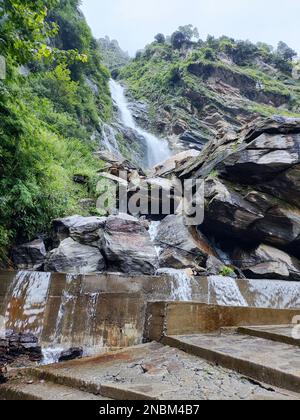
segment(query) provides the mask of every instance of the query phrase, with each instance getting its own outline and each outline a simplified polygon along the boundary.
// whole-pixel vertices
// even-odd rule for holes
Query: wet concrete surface
[[[16,380],[8,385],[5,385],[5,392],[1,393],[1,386],[0,389],[0,400],[51,400],[67,400],[76,401],[93,400],[98,401],[107,399],[98,395],[94,395],[80,390],[43,381],[35,381],[30,377],[22,379]]]
[[[257,337],[228,332],[222,333],[187,335],[164,337],[163,343],[185,351],[190,354],[194,354],[207,360],[246,375],[256,380],[296,392],[300,392],[300,349],[296,346],[286,344]]]
[[[262,400],[294,399],[298,397],[293,394],[256,383],[234,372],[213,365],[204,360],[176,349],[154,342],[113,353],[109,353],[101,356],[38,369],[30,369],[26,374],[31,374],[35,381],[43,380],[48,383],[61,384],[93,394],[120,400],[132,399],[173,400]],[[28,388],[29,394],[33,388],[30,384],[30,388],[24,387],[24,393]],[[5,386],[1,393],[4,394]]]
[[[300,347],[300,326],[292,325],[281,326],[280,324],[276,326],[269,326],[241,327],[237,329],[238,333],[266,339],[273,341],[292,345]]]

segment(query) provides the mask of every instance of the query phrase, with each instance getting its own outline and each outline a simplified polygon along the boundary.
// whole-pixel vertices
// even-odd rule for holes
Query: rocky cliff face
[[[235,136],[227,135],[210,142],[199,156],[189,161],[175,170],[180,179],[193,177],[205,179],[205,218],[202,230],[217,238],[231,255],[235,265],[241,268],[248,276],[299,279],[300,237],[300,210],[299,203],[300,181],[300,119],[276,117],[248,125]]]
[[[128,86],[133,97],[146,103],[148,107],[148,119],[143,112],[135,114],[140,123],[160,134],[168,137],[172,146],[176,149],[202,148],[210,140],[216,137],[220,132],[235,131],[260,116],[266,117],[278,114],[285,116],[300,116],[300,84],[295,65],[281,58],[276,52],[245,42],[238,42],[225,37],[218,40],[210,40],[206,42],[188,43],[179,49],[167,43],[162,44],[156,43],[151,44],[130,63],[119,71],[119,76]]]
[[[134,216],[120,214],[116,216],[83,218],[79,216],[53,221],[53,244],[57,247],[44,258],[44,270],[70,272],[87,272],[108,271],[130,273],[154,274],[158,268],[189,269],[198,274],[289,280],[300,280],[300,119],[274,117],[251,123],[234,135],[230,133],[209,142],[201,153],[194,150],[176,155],[156,167],[147,175],[126,162],[107,162],[106,172],[101,175],[113,185],[118,184],[127,191],[128,202],[135,196],[159,210],[157,214],[145,214],[137,209]],[[200,179],[204,181],[204,222],[199,226],[187,225],[185,216],[180,210],[182,206],[174,192],[187,179]],[[33,245],[40,249],[39,243],[24,246],[15,252],[19,265],[27,249],[28,257],[25,262],[32,261],[32,256],[38,254],[40,263],[41,253],[33,252]],[[166,215],[162,210],[163,204],[162,199],[170,197],[170,214]],[[127,169],[128,179],[118,178],[119,170]],[[152,219],[158,220],[154,233],[148,222]],[[158,201],[153,203],[153,192],[156,188],[159,194],[154,194]]]

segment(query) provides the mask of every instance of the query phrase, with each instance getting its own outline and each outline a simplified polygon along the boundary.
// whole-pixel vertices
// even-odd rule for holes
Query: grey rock
[[[83,244],[90,244],[95,243],[100,241],[100,244],[103,238],[103,234],[107,218],[103,217],[81,217],[70,227],[69,232],[71,238]]]
[[[192,269],[194,273],[201,274],[205,272],[204,268],[199,266],[193,258],[189,255],[184,252],[176,250],[173,248],[166,248],[159,257],[159,266],[161,267],[179,269],[177,270],[188,269]]]
[[[165,161],[161,163],[155,167],[152,173],[153,176],[158,177],[156,176],[165,177],[173,173],[177,168],[178,167],[180,167],[192,159],[198,157],[200,153],[199,151],[194,149],[190,149],[190,150],[182,152],[179,153],[171,157]]]
[[[77,221],[81,219],[82,216],[78,215],[74,215],[69,217],[64,218],[56,219],[52,221],[52,227],[54,236],[54,240],[59,242],[62,241],[70,236],[70,229]]]
[[[75,215],[70,217],[59,219],[54,220],[52,223],[54,233],[54,237],[56,241],[60,242],[67,238],[71,237],[75,240],[83,244],[90,244],[102,240],[102,231],[105,225],[106,218],[102,217],[84,217]]]
[[[190,160],[175,170],[180,179],[191,178],[200,178],[206,180],[205,199],[205,215],[204,228],[221,240],[228,239],[233,239],[252,247],[264,243],[287,250],[300,259],[300,209],[299,205],[300,189],[300,119],[274,116],[268,119],[258,120],[248,125],[238,133],[231,132],[210,142],[199,156]]]
[[[44,262],[47,253],[44,242],[41,240],[35,240],[35,241],[18,246],[12,249],[12,256],[14,264],[18,269],[23,270],[37,270],[41,268]]]
[[[106,266],[105,261],[99,249],[96,247],[80,244],[71,238],[67,238],[60,243],[59,247],[50,252],[45,263],[45,271],[68,273],[92,273],[104,271]]]
[[[108,265],[109,270],[118,272],[136,274],[134,273],[150,275],[155,273],[157,266],[157,254],[154,245],[151,241],[149,233],[142,222],[133,217],[123,214],[116,216],[110,216],[107,221],[105,229],[104,240],[104,252]]]
[[[194,226],[186,226],[184,217],[179,215],[170,215],[165,218],[160,225],[158,230],[158,234],[156,239],[158,244],[164,248],[173,251],[178,261],[179,255],[182,262],[196,268],[200,266],[204,267],[208,256],[211,255],[216,255],[213,249],[210,245],[206,237]],[[168,254],[165,254],[161,259],[165,259]]]
[[[273,247],[263,244],[251,251],[246,251],[239,249],[235,250],[234,257],[236,265],[240,267],[245,275],[249,278],[282,279],[283,280],[293,280],[300,281],[300,261],[284,252]]]
[[[59,363],[74,360],[80,358],[82,358],[83,354],[83,349],[81,348],[74,347],[62,352],[59,357]]]
[[[213,256],[209,256],[206,263],[206,271],[208,276],[217,276],[221,274],[226,264],[225,264],[217,258]],[[233,277],[236,277],[234,274]]]

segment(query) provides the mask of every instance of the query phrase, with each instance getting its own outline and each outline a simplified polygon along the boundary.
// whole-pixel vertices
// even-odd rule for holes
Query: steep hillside
[[[1,2],[0,15],[0,53],[5,59],[7,69],[6,76],[0,83],[0,261],[7,259],[7,251],[11,245],[17,242],[30,240],[47,231],[53,218],[76,212],[85,213],[80,203],[83,199],[94,197],[97,178],[97,173],[103,164],[93,156],[94,150],[98,148],[98,135],[100,136],[102,122],[108,120],[111,114],[111,100],[108,87],[109,72],[102,66],[97,45],[83,16],[78,10],[79,0],[54,0],[31,2],[25,2],[18,0],[5,0]]]
[[[157,133],[170,137],[173,144],[185,148],[193,147],[202,148],[204,143],[215,137],[220,130],[236,129],[259,116],[268,116],[276,114],[291,116],[300,116],[300,96],[299,63],[295,63],[295,53],[285,43],[280,43],[277,50],[263,43],[255,45],[247,41],[238,41],[225,37],[218,39],[209,36],[207,41],[192,42],[191,34],[184,31],[190,27],[182,27],[184,32],[176,31],[168,40],[162,34],[156,35],[156,41],[137,54],[136,58],[119,71],[119,77],[127,86],[135,99],[145,101],[149,106],[149,117],[140,112],[138,116],[143,124],[148,125]]]
[[[107,35],[105,38],[101,38],[98,42],[103,60],[104,65],[110,70],[113,71],[117,69],[126,65],[130,60],[128,53],[124,52],[119,45],[118,40],[111,40]]]

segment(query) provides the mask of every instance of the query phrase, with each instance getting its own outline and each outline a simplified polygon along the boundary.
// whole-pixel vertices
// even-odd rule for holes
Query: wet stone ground
[[[79,361],[54,367],[46,367],[46,371],[57,377],[67,377],[72,380],[80,380],[87,384],[95,386],[108,385],[142,393],[153,398],[175,400],[181,399],[206,400],[223,399],[227,400],[276,399],[284,399],[289,394],[256,383],[233,372],[210,364],[203,360],[172,348],[155,343],[152,343],[117,353]]]

